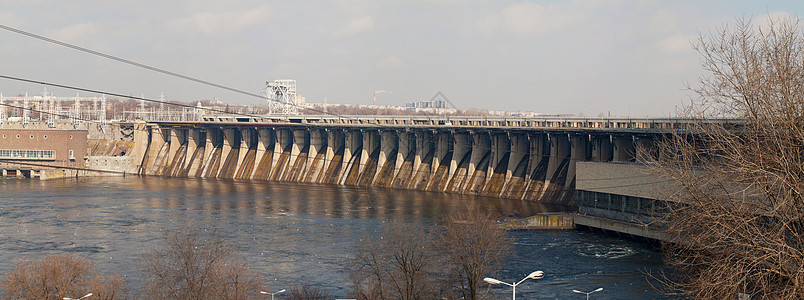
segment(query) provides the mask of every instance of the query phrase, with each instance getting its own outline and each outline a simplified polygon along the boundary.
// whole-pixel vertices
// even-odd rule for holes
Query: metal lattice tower
[[[97,118],[99,122],[99,126],[102,132],[105,132],[106,120],[106,114],[107,110],[106,99],[105,94],[103,94],[100,100],[101,102],[100,106],[101,106],[99,110],[96,110]]]
[[[40,95],[31,96],[27,93],[23,96],[14,96],[10,97],[4,96],[0,93],[0,128],[9,121],[22,123],[23,127],[27,127],[30,122],[46,122],[49,128],[54,128],[56,122],[71,122],[77,127],[85,121],[97,122],[102,130],[106,123],[106,111],[107,107],[106,102],[105,95],[98,97],[80,97],[78,93],[73,97],[56,97],[53,93],[49,92],[45,89]],[[4,104],[10,104],[14,108],[10,108]],[[65,102],[70,104],[64,105],[67,107],[61,107]]]
[[[56,98],[49,94],[45,88],[42,94],[42,99],[43,97],[42,104],[46,107],[40,107],[41,110],[47,109],[47,122],[50,129],[55,127],[56,112],[57,114],[56,107]]]
[[[272,114],[284,114],[282,115],[298,114],[296,106],[296,80],[275,80],[271,82],[266,82],[266,86],[262,91],[269,103],[269,112]]]
[[[1,91],[0,94],[0,127],[2,127],[4,125],[6,117],[6,109],[5,102]]]
[[[27,92],[23,100],[23,113],[22,120],[23,128],[27,128],[27,126],[29,122],[29,100]]]
[[[75,128],[78,128],[80,124],[81,118],[81,111],[80,98],[78,93],[77,92],[74,102],[73,123]]]

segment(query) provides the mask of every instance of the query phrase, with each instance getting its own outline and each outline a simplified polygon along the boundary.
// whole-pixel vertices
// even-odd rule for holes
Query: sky
[[[646,0],[571,0],[567,1],[449,0],[370,1],[366,0],[314,1],[186,0],[87,1],[0,0],[0,24],[119,57],[248,92],[260,93],[267,80],[296,79],[298,91],[310,102],[371,104],[375,90],[391,91],[377,96],[377,105],[402,105],[409,101],[428,100],[440,91],[460,109],[473,108],[575,115],[655,117],[672,116],[676,108],[688,103],[690,95],[684,83],[694,83],[703,73],[692,45],[698,36],[745,18],[761,23],[769,16],[798,16],[803,1],[696,0],[660,1]],[[258,104],[266,101],[142,69],[0,29],[0,74],[121,94],[157,98],[161,92],[170,100],[189,101],[217,98],[231,104]],[[4,95],[41,94],[43,86],[0,79],[0,90]],[[57,96],[73,96],[77,91],[49,88]]]

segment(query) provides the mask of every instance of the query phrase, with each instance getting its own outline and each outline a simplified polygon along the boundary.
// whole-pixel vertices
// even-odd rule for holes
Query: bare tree
[[[441,294],[441,289],[444,285],[443,276],[444,261],[442,255],[438,254],[437,238],[420,227],[415,225],[397,223],[388,225],[380,238],[362,240],[350,271],[350,276],[354,284],[353,296],[359,299],[438,299]]]
[[[101,275],[97,275],[88,280],[85,284],[88,291],[93,293],[92,298],[94,300],[104,300],[123,299],[127,299],[129,295],[127,287],[124,277],[118,273],[114,273],[105,278]],[[74,298],[82,295],[76,295]]]
[[[310,285],[303,285],[300,287],[292,287],[288,293],[287,298],[294,300],[327,300],[333,298],[325,290],[309,286]]]
[[[678,204],[671,206],[664,224],[673,242],[666,246],[668,263],[677,269],[670,283],[673,290],[683,295],[707,299],[736,299],[739,292],[757,298],[801,299],[804,292],[804,170],[804,39],[797,19],[771,19],[768,27],[759,27],[746,20],[701,36],[695,48],[700,54],[703,67],[708,73],[693,90],[700,96],[686,110],[682,116],[696,120],[665,141],[657,163],[659,170],[679,184],[681,192],[667,196]],[[737,120],[721,122],[729,117]]]
[[[473,210],[464,212],[445,218],[445,231],[441,237],[446,255],[452,266],[449,278],[459,294],[465,299],[480,299],[485,295],[480,292],[481,283],[483,278],[494,274],[499,271],[505,258],[509,255],[512,248],[513,240],[504,229],[496,224],[490,213]]]
[[[234,255],[231,246],[217,234],[211,234],[205,237],[195,231],[189,232],[179,230],[166,232],[164,239],[165,244],[159,248],[143,254],[141,267],[147,282],[147,294],[149,299],[248,299],[255,298],[260,287],[257,275],[251,272],[245,263]]]
[[[125,282],[119,274],[112,274],[107,281],[100,275],[96,275],[93,264],[70,254],[44,256],[40,261],[23,261],[17,262],[14,268],[9,273],[3,284],[6,299],[62,299],[66,297],[79,297],[88,293],[99,294],[102,299],[118,299],[127,297]]]

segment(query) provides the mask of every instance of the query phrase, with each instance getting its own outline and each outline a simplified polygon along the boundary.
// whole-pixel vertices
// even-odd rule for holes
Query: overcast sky
[[[179,1],[147,0],[125,1],[75,1],[5,0],[0,3],[0,24],[6,25],[164,69],[258,94],[268,79],[296,79],[299,91],[311,102],[370,104],[374,90],[392,91],[377,97],[378,104],[403,105],[405,101],[427,100],[440,91],[461,109],[472,108],[594,115],[600,114],[667,117],[688,98],[683,85],[701,74],[697,56],[689,45],[699,35],[745,16],[762,22],[766,15],[798,15],[801,1],[757,1],[693,0],[671,1],[594,0],[551,1],[471,1],[443,0],[373,1],[354,0],[334,1]],[[260,103],[261,100],[141,69],[0,29],[0,74],[114,92],[157,98],[161,91],[171,100],[187,101],[217,97],[228,103]],[[42,86],[0,80],[0,90],[6,95],[42,92]],[[74,91],[49,88],[59,96],[75,95]]]

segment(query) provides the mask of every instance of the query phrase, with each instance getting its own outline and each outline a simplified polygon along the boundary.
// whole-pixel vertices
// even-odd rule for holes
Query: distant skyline
[[[357,104],[371,104],[374,90],[392,91],[377,95],[377,105],[402,105],[406,102],[428,100],[440,91],[461,109],[474,108],[564,114],[661,117],[673,115],[675,107],[687,102],[690,94],[684,90],[684,82],[693,82],[703,73],[691,45],[699,35],[746,17],[761,25],[770,16],[797,16],[804,5],[798,1],[639,1],[635,0],[507,1],[412,0],[408,1],[372,1],[352,0],[330,1],[78,1],[70,2],[35,0],[0,2],[0,24],[245,91],[259,93],[267,80],[296,79],[299,92],[310,102]],[[6,31],[0,29],[0,74],[118,93],[157,98],[162,91],[169,100],[192,101],[217,97],[230,104],[259,104],[262,100],[160,74]],[[24,93],[39,94],[43,86],[0,79],[0,92],[8,96]],[[76,95],[76,91],[47,88],[60,96]]]

